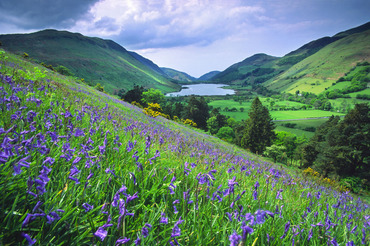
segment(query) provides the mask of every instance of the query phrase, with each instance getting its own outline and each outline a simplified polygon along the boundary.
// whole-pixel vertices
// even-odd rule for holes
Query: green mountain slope
[[[265,84],[270,89],[287,92],[294,93],[298,90],[301,91],[312,92],[317,94],[329,88],[341,77],[351,70],[358,62],[370,61],[370,29],[359,33],[355,33],[344,36],[343,34],[337,34],[343,37],[325,46],[315,53],[295,64],[283,73]]]
[[[274,65],[274,61],[279,58],[271,56],[264,54],[256,54],[242,61],[231,66],[222,72],[218,73],[210,79],[215,82],[224,83],[228,84],[240,82],[253,82],[257,76],[258,77],[268,75],[272,73],[277,73],[278,71],[271,67]]]
[[[130,55],[132,56],[143,64],[145,65],[155,72],[161,75],[161,76],[168,77],[168,76],[160,67],[150,60],[138,54],[139,53],[129,51]]]
[[[212,80],[213,77],[220,73],[220,71],[213,71],[209,72],[201,76],[196,80],[200,81],[205,81]]]
[[[324,37],[310,42],[280,58],[271,56],[264,54],[257,54],[231,66],[210,79],[214,82],[246,86],[253,84],[262,84],[273,90],[288,92],[294,93],[297,90],[319,93],[330,87],[338,78],[342,76],[355,66],[357,62],[369,61],[369,48],[370,40],[369,36],[370,22],[337,34],[331,37]]]
[[[169,77],[175,80],[177,80],[183,82],[191,82],[196,80],[197,79],[193,77],[184,72],[179,71],[174,69],[163,67],[161,67],[161,70]]]
[[[53,66],[63,65],[69,69],[77,76],[83,78],[88,82],[92,84],[100,83],[104,86],[105,90],[112,93],[116,90],[132,88],[134,84],[160,89],[164,92],[169,92],[179,89],[178,85],[173,83],[157,70],[153,69],[155,64],[150,63],[147,59],[129,52],[121,46],[110,40],[105,40],[98,38],[87,37],[77,33],[72,33],[65,31],[45,30],[39,32],[28,34],[18,34],[0,35],[0,40],[4,49],[14,53],[21,54],[25,52],[33,59],[37,60]]]

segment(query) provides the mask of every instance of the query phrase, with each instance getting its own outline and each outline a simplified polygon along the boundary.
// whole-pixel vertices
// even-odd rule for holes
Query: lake
[[[225,89],[220,87],[222,87],[228,86],[224,84],[193,84],[191,85],[185,85],[181,86],[183,87],[181,91],[179,92],[169,93],[165,95],[168,96],[172,96],[170,97],[177,96],[187,96],[191,95],[204,96],[227,95],[228,94],[230,95],[235,94],[235,91],[231,89]]]

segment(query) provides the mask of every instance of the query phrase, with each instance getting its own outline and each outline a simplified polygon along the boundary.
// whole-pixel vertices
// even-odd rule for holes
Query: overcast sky
[[[193,76],[198,77],[212,70],[223,70],[231,65],[257,53],[264,53],[275,56],[282,56],[298,48],[308,42],[326,36],[331,36],[337,33],[363,24],[370,21],[370,0],[364,0],[179,0],[19,0],[0,0],[0,33],[4,34],[13,33],[27,33],[49,28],[78,32],[84,35],[111,39],[129,50],[134,51],[150,59],[159,66],[170,67],[187,73]]]

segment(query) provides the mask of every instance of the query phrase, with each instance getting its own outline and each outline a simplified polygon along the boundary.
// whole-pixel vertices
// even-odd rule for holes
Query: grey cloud
[[[116,24],[115,19],[108,17],[104,17],[99,20],[100,21],[95,22],[95,28],[100,29],[102,29],[109,32],[112,32],[117,30],[121,28],[118,26],[120,25]]]
[[[8,25],[13,25],[21,29],[38,29],[51,27],[62,28],[71,27],[77,19],[86,14],[86,13],[92,5],[98,1],[98,0],[40,0],[30,1],[32,0],[13,0],[11,1],[0,1],[0,10],[1,22],[2,22]]]

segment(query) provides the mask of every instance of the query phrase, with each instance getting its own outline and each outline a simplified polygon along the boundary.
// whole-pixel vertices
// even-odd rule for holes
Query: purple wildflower
[[[331,245],[338,246],[338,244],[335,238],[334,238],[330,241]]]
[[[177,222],[175,222],[175,224],[172,230],[171,236],[172,238],[177,237],[179,237],[181,234],[181,229],[177,226],[180,224],[184,222],[185,221],[181,219],[181,216]]]
[[[312,227],[309,232],[307,241],[309,242],[313,235],[313,232]]]
[[[176,207],[177,206],[173,205],[175,215],[176,214],[179,212]]]
[[[126,237],[122,239],[121,238],[116,241],[116,245],[119,245],[124,244],[130,241],[130,238],[126,238]]]
[[[30,246],[31,245],[32,245],[36,243],[36,239],[34,240],[32,240],[30,236],[27,234],[23,232],[20,234],[26,239]]]
[[[280,237],[281,239],[285,238],[286,235],[290,227],[290,221],[288,221],[285,225],[285,229],[284,234]]]
[[[93,235],[97,237],[102,241],[104,240],[107,235],[107,231],[102,227],[99,227],[98,229]]]
[[[363,237],[362,238],[362,244],[365,244],[366,242],[366,232],[364,228],[362,228]]]
[[[238,246],[239,243],[242,238],[242,236],[238,235],[236,231],[234,231],[229,237],[230,242],[230,246]]]
[[[169,218],[165,217],[165,213],[163,213],[165,212],[161,213],[161,218],[159,222],[160,223],[164,224],[168,224],[168,219]]]
[[[141,244],[141,240],[139,236],[138,236],[136,240],[134,242],[136,246],[140,245]]]
[[[85,210],[85,212],[87,212],[93,209],[94,207],[94,206],[87,203],[83,203],[82,206]]]

